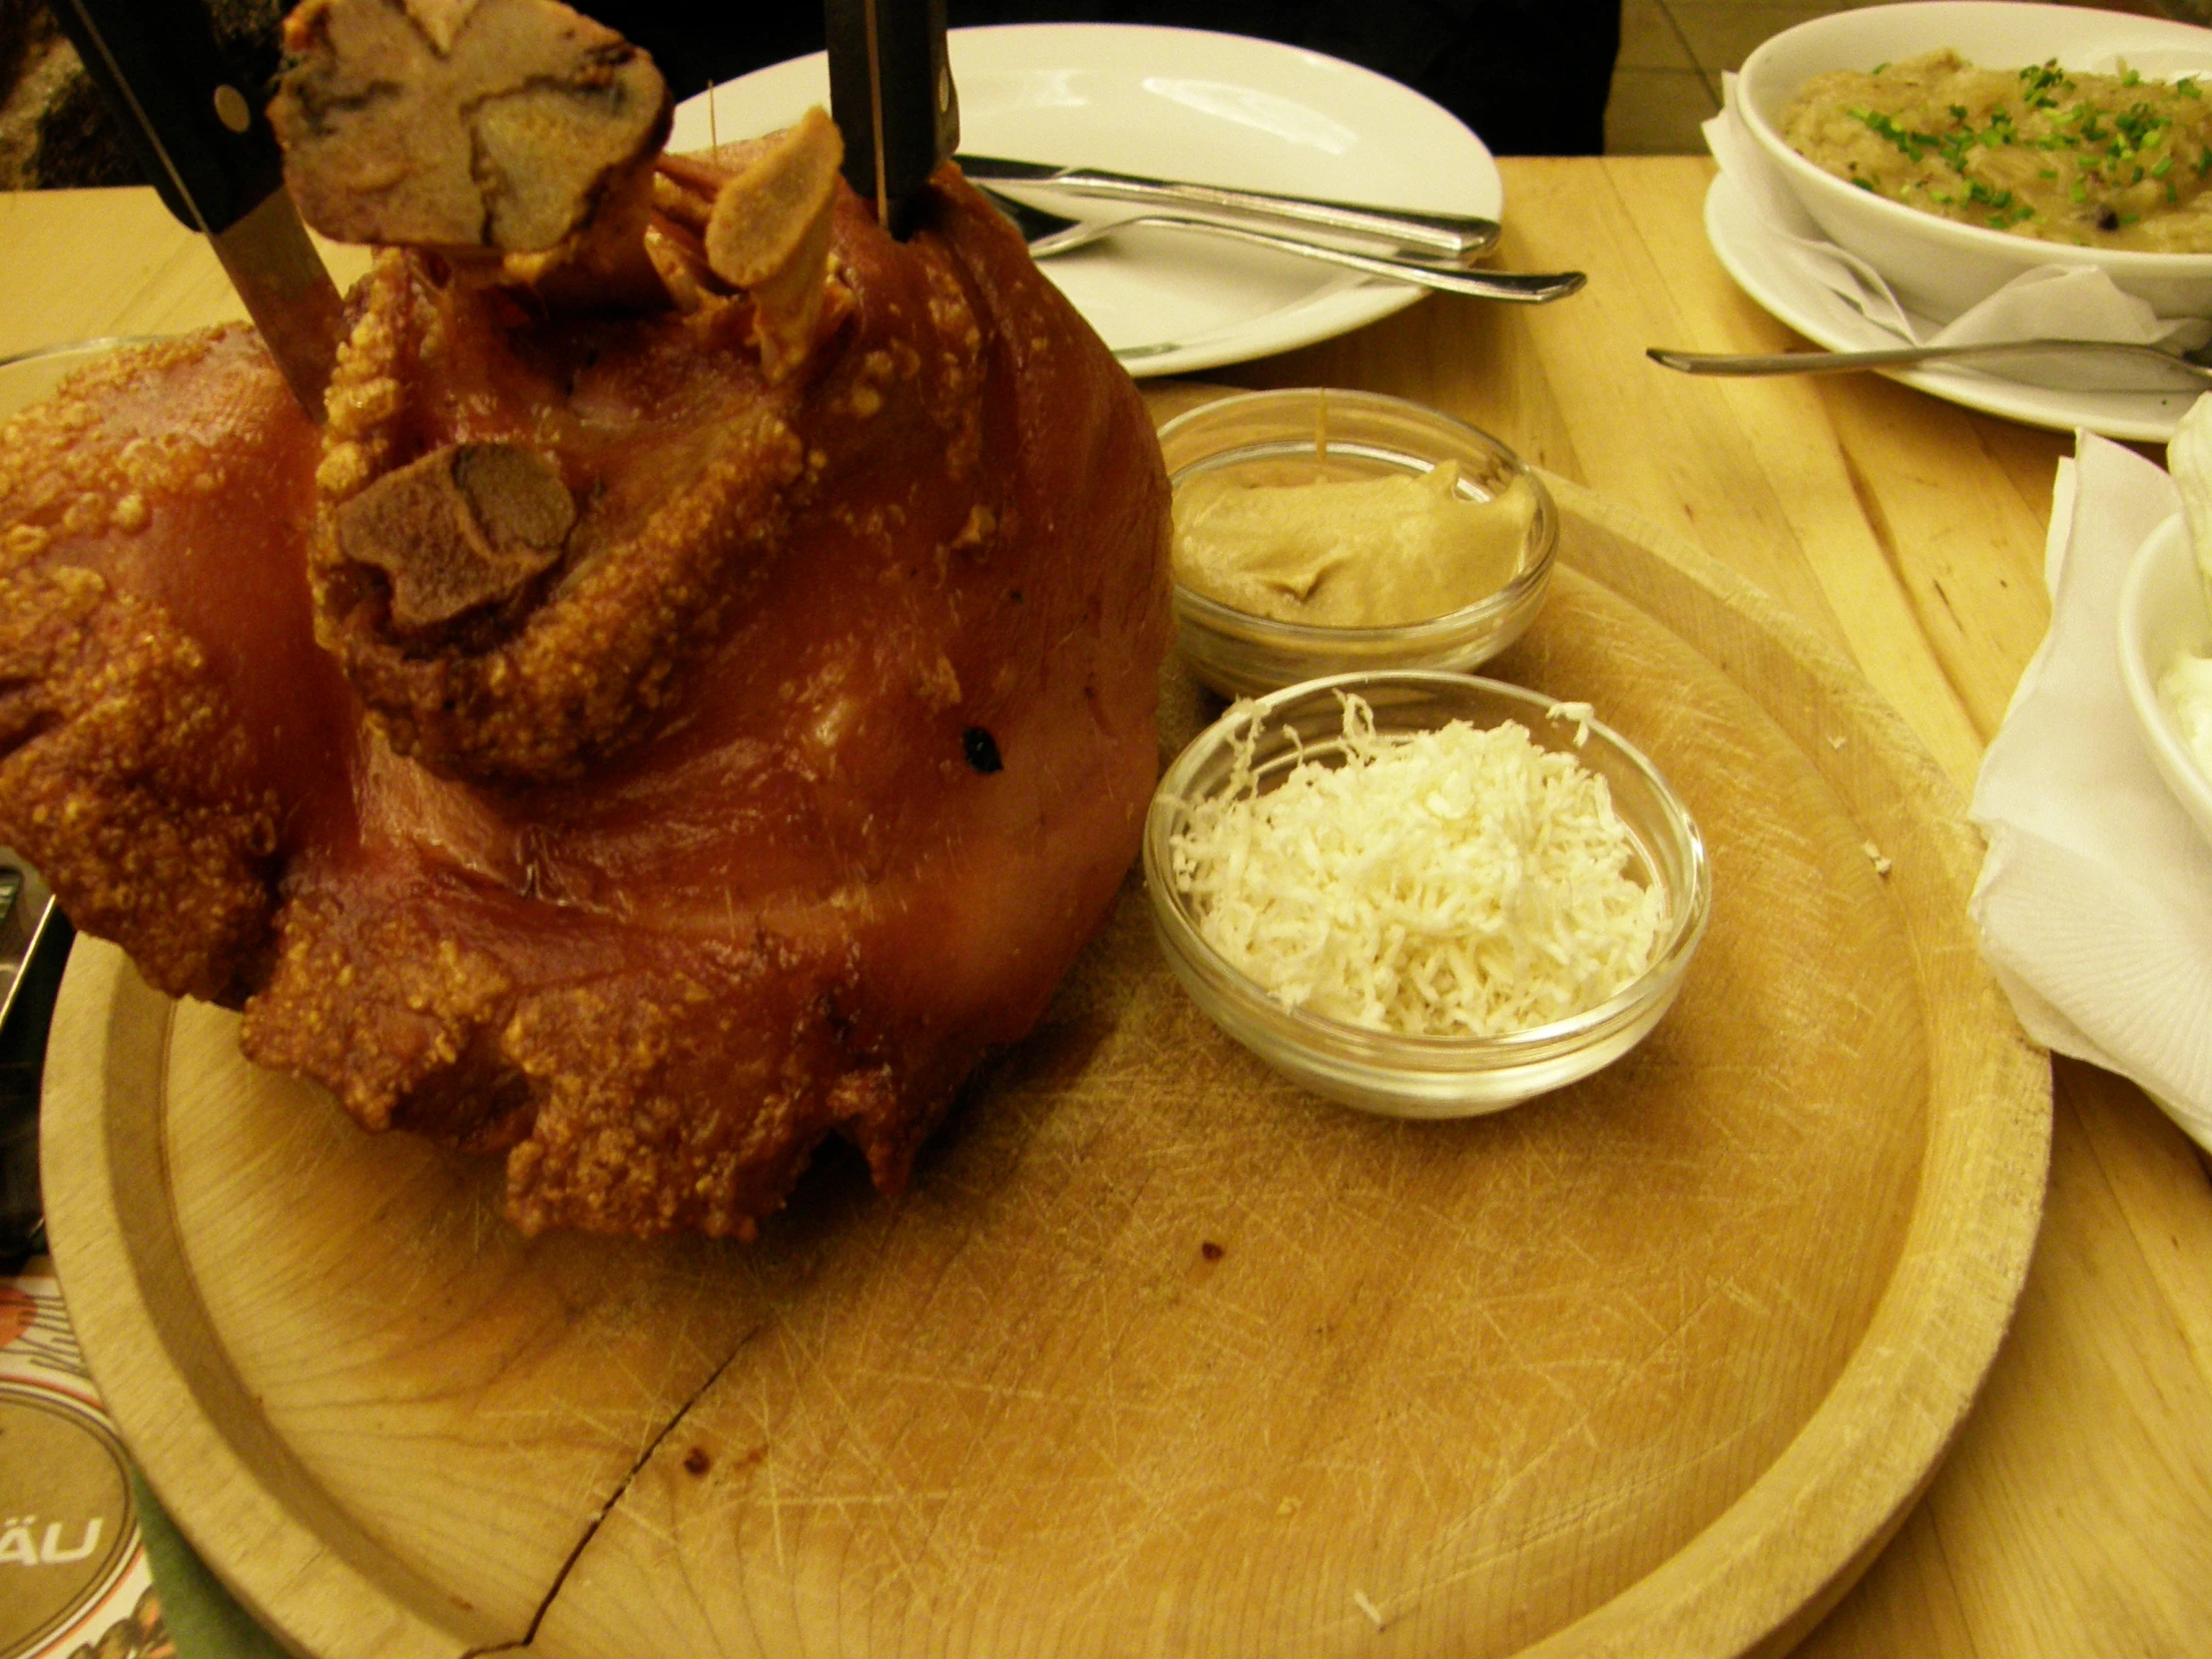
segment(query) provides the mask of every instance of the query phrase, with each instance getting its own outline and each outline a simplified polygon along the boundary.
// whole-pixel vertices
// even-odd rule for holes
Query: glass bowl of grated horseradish
[[[1391,1116],[1441,1119],[1490,1112],[1577,1080],[1618,1059],[1646,1035],[1671,1005],[1707,922],[1711,871],[1699,831],[1675,793],[1642,755],[1580,706],[1472,675],[1397,670],[1321,679],[1238,704],[1190,744],[1164,776],[1149,811],[1143,856],[1156,933],[1176,976],[1216,1024],[1278,1071],[1329,1099]]]

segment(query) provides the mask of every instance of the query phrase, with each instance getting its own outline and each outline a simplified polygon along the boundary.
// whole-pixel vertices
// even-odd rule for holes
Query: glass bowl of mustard
[[[1500,441],[1474,427],[1409,400],[1334,388],[1291,388],[1230,396],[1170,420],[1158,433],[1175,499],[1174,597],[1180,650],[1200,681],[1228,697],[1255,695],[1331,674],[1394,669],[1465,671],[1487,660],[1518,638],[1540,608],[1553,565],[1559,515],[1539,476]]]

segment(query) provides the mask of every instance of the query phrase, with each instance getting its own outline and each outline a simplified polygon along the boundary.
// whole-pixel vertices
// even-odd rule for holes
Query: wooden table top
[[[1700,157],[1501,160],[1509,208],[1502,266],[1589,273],[1586,293],[1551,307],[1521,308],[1439,296],[1342,339],[1213,374],[1249,387],[1326,383],[1414,397],[1496,433],[1533,461],[1677,532],[1766,589],[1853,659],[1914,728],[1963,796],[2049,615],[2040,569],[2054,465],[2073,440],[1968,412],[1874,376],[1728,382],[1683,378],[1647,362],[1644,346],[1773,351],[1803,343],[1735,288],[1705,243],[1701,205],[1713,169]],[[2091,1067],[2057,1063],[2051,1176],[2042,1234],[2012,1330],[1973,1412],[1924,1499],[1867,1576],[1797,1651],[1818,1658],[2199,1654],[2212,1633],[2212,1180],[2203,1157],[2135,1087]],[[149,190],[0,195],[0,356],[81,337],[174,331],[241,312],[209,251],[173,223]],[[356,250],[330,257],[342,282],[363,268]]]

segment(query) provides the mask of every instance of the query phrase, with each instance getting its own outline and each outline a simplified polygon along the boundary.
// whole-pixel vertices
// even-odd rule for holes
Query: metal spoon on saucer
[[[2087,353],[2120,356],[2153,364],[2168,372],[2212,386],[2212,344],[2181,355],[2152,345],[2112,341],[2043,338],[2023,340],[1827,352],[1811,351],[1763,355],[1698,353],[1647,347],[1647,356],[1666,367],[1690,374],[1732,376],[1852,372],[1936,361]]]

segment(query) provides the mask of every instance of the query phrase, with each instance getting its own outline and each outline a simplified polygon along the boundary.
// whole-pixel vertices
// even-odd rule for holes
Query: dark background
[[[948,24],[954,27],[1037,21],[1081,21],[1176,25],[1249,35],[1309,48],[1377,70],[1422,93],[1459,116],[1495,154],[1602,154],[1604,108],[1619,41],[1620,0],[947,0]],[[804,4],[767,8],[587,0],[579,7],[619,30],[653,54],[680,100],[738,74],[823,49],[820,7]]]
[[[1042,21],[1121,22],[1197,27],[1283,41],[1364,65],[1413,88],[1452,111],[1497,154],[1601,154],[1603,115],[1620,33],[1620,0],[946,0],[951,27]],[[0,0],[0,189],[142,183],[136,160],[51,20],[45,0]],[[823,49],[822,12],[815,0],[762,5],[696,0],[583,0],[578,8],[617,28],[653,55],[679,101],[746,72]],[[241,85],[266,85],[277,68],[277,24],[283,8],[274,0],[209,0],[216,33],[238,66]]]

